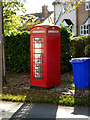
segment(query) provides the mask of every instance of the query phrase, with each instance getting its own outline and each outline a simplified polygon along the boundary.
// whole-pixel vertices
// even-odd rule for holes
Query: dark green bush
[[[6,69],[7,71],[20,72],[29,72],[30,70],[30,34],[26,33],[22,33],[21,35],[20,33],[16,35],[13,34],[9,36],[6,36],[5,41],[5,51],[6,65]],[[69,48],[69,44],[71,33],[69,33],[68,29],[66,27],[62,27],[61,30],[61,72],[64,73],[68,71],[69,71],[71,64],[69,63],[70,57]]]
[[[70,53],[70,49],[69,51],[70,47],[69,45],[70,45],[69,41],[70,43],[70,38],[71,34],[69,29],[67,27],[63,27],[62,25],[60,32],[61,30],[61,73],[63,73],[68,72],[71,68],[71,64],[69,62],[71,58]]]
[[[29,72],[30,70],[30,34],[26,33],[21,33],[23,34],[17,34],[16,36],[12,34],[13,35],[7,36],[5,38],[5,51],[6,65],[6,69],[7,71],[22,72]]]
[[[90,35],[83,35],[85,36],[80,36],[72,38],[71,37],[70,44],[70,51],[71,57],[75,58],[82,57],[90,57]]]
[[[90,44],[88,45],[86,45],[85,48],[85,55],[86,57],[90,57]]]

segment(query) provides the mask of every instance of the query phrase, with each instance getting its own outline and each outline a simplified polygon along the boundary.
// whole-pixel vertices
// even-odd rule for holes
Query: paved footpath
[[[90,109],[82,107],[74,107],[58,106],[54,105],[38,104],[34,104],[24,103],[14,102],[10,102],[0,101],[0,120],[21,120],[21,118],[27,118],[24,120],[27,120],[31,118],[36,118],[36,120],[39,119],[37,120],[41,119],[40,120],[42,119],[43,120],[43,118],[48,118],[47,120],[50,118],[52,118],[54,120],[60,120],[58,119],[63,120],[90,120],[89,115],[89,113]],[[17,118],[19,119],[14,119]],[[6,118],[8,119],[5,119]]]

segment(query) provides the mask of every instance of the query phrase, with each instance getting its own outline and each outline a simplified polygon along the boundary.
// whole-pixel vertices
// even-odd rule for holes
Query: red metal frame
[[[32,28],[31,29],[31,86],[34,87],[34,86],[38,87],[42,87],[47,88],[60,85],[61,81],[60,64],[60,28],[59,28],[56,26],[36,26]]]

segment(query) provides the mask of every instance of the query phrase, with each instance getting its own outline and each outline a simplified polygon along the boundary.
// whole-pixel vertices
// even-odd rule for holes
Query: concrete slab
[[[23,118],[25,118],[27,120],[31,118],[38,119],[36,118],[41,119],[46,118],[51,119],[51,118],[55,120],[57,119],[58,120],[58,119],[63,120],[76,120],[77,117],[77,120],[89,120],[88,114],[89,116],[89,110],[90,110],[89,108],[79,107],[73,107],[59,106],[53,105],[37,104],[22,103],[16,102],[4,102],[4,101],[2,102],[1,100],[0,105],[0,118],[4,118],[1,120],[5,120],[3,119],[6,118],[9,120],[16,120],[17,118],[21,120]]]
[[[23,103],[11,102],[0,101],[0,119],[1,120],[1,118],[9,118],[21,107]]]

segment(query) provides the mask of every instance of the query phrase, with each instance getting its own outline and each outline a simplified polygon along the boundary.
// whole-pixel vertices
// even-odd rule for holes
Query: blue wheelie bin
[[[90,87],[90,58],[76,58],[74,59],[73,59],[69,62],[72,64],[73,72],[75,87],[75,88],[79,88],[84,89]]]

